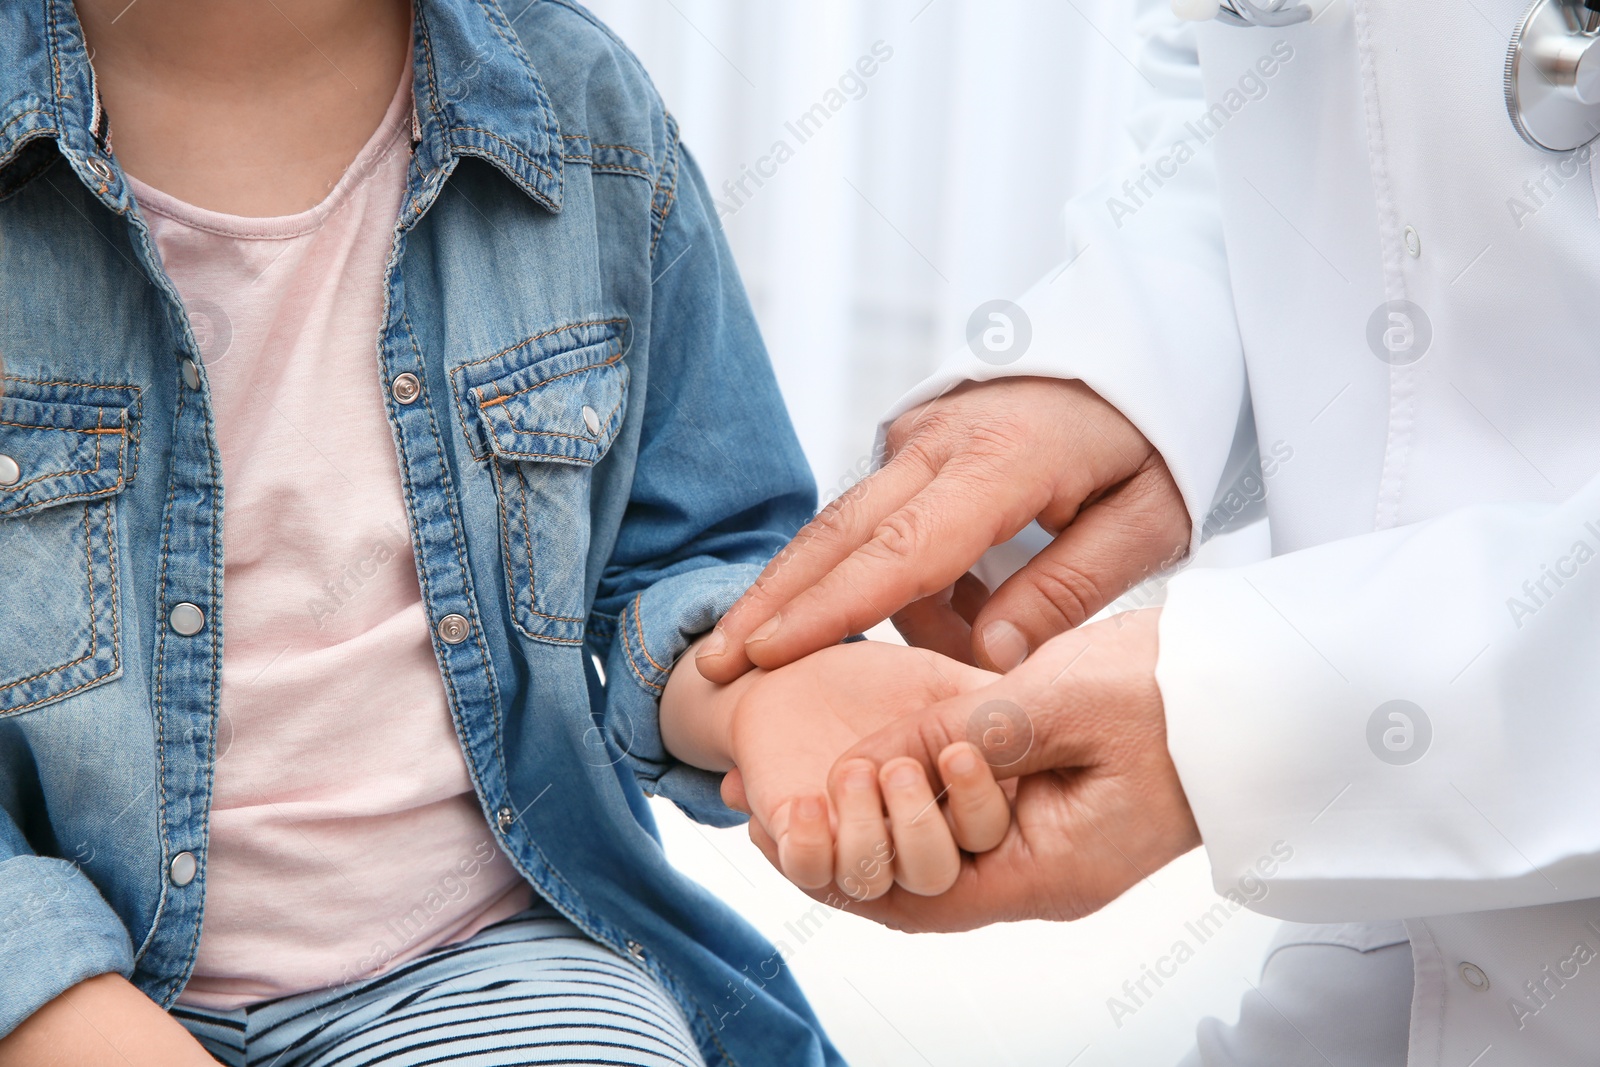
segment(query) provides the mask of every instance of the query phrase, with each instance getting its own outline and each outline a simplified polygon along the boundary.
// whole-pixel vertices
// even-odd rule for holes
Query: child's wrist
[[[707,770],[724,773],[735,766],[733,736],[735,715],[740,700],[763,672],[753,671],[725,685],[715,684],[701,675],[696,664],[697,641],[684,652],[675,664],[660,702],[662,740],[669,754],[685,763]]]

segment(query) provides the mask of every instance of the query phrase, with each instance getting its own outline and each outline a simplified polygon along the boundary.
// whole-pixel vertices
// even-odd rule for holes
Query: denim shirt
[[[661,982],[680,1001],[709,1064],[840,1064],[775,948],[666,860],[644,797],[659,792],[708,824],[739,821],[718,799],[719,777],[676,762],[661,744],[657,703],[676,657],[717,619],[815,507],[815,492],[703,182],[639,63],[584,10],[565,0],[534,0],[509,21],[493,0],[418,0],[414,21],[414,150],[388,265],[374,372],[384,384],[407,372],[422,382],[411,403],[384,389],[421,591],[455,730],[488,825],[525,879],[579,928]],[[0,1036],[75,982],[117,971],[166,1008],[185,987],[201,932],[223,637],[223,523],[252,517],[227,514],[210,396],[194,333],[117,161],[71,0],[9,0],[0,6],[0,358],[0,765]]]

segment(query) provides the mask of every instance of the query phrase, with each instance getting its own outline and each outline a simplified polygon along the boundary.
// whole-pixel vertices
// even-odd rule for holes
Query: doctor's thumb
[[[1050,544],[995,590],[972,620],[973,655],[978,666],[1003,672],[1012,671],[1048,641],[1083,624],[1141,582],[1170,568],[1183,557],[1189,543],[1190,519],[1179,494],[1164,466],[1143,472],[1079,513]]]
[[[902,717],[858,742],[837,759],[829,776],[830,792],[835,788],[841,767],[848,761],[864,758],[879,766],[904,755],[919,761],[936,789],[942,784],[937,757],[952,744],[963,741],[972,744],[989,764],[997,778],[1004,779],[1049,770],[1087,765],[1093,758],[1086,745],[1058,726],[1059,711],[1047,697],[1041,701],[1042,687],[1003,678],[994,684],[954,697]]]

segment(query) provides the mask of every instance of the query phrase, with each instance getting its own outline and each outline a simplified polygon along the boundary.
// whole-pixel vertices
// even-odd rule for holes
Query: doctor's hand
[[[728,682],[754,666],[777,668],[891,617],[909,642],[993,670],[1008,670],[1052,636],[1080,624],[1130,587],[1178,558],[1189,542],[1191,520],[1163,459],[1130,421],[1080,381],[1016,378],[968,384],[898,419],[887,434],[888,463],[822,511],[772,563],[699,648],[699,670],[713,681]],[[992,594],[968,571],[988,549],[1013,537],[1036,519],[1055,541]]]
[[[879,766],[910,756],[936,781],[941,754],[963,741],[976,740],[999,777],[1016,777],[1012,825],[993,850],[964,856],[952,887],[940,896],[916,896],[897,886],[878,899],[848,903],[848,909],[900,930],[955,932],[997,922],[1030,919],[1072,920],[1094,912],[1170,861],[1200,844],[1199,832],[1167,749],[1162,699],[1155,678],[1159,609],[1121,614],[1054,638],[1008,675],[985,687],[949,698],[919,714],[899,717],[840,756],[829,779],[832,796],[840,797],[843,775],[862,761]],[[778,858],[774,843],[753,821],[750,834],[771,860]],[[840,907],[841,899],[818,892],[814,897]]]

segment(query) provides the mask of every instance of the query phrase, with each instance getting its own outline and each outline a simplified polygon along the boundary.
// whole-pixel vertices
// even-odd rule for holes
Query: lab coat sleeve
[[[1321,545],[1239,569],[1186,571],[1171,582],[1160,628],[1159,685],[1165,701],[1171,753],[1208,850],[1217,888],[1268,914],[1299,921],[1355,921],[1511,908],[1600,897],[1600,477],[1562,505],[1510,503],[1472,507],[1422,523]]]
[[[1174,18],[1168,0],[1141,0],[1139,7],[1141,98],[1128,127],[1141,156],[1131,168],[1106,176],[1067,206],[1068,258],[1018,301],[1029,327],[1016,326],[1012,348],[998,353],[965,346],[889,412],[879,432],[879,456],[887,424],[964,382],[1030,375],[1081,380],[1125,414],[1164,456],[1192,516],[1194,546],[1221,528],[1207,519],[1225,488],[1241,473],[1258,469],[1241,346],[1233,308],[1211,148],[1198,143],[1187,127],[1205,108],[1193,27]],[[1004,572],[1015,570],[1038,545],[1025,539]]]

